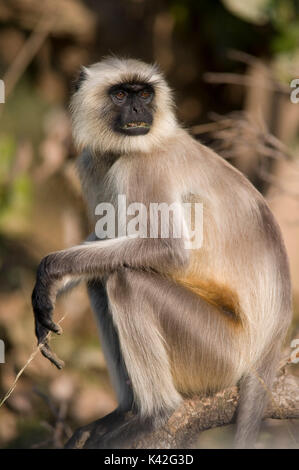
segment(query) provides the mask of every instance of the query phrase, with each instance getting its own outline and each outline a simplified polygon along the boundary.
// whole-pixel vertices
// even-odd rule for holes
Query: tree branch
[[[233,387],[210,397],[188,399],[184,401],[180,407],[170,418],[163,428],[153,432],[144,433],[130,444],[129,448],[162,449],[192,448],[198,437],[198,434],[202,431],[229,424],[234,423],[239,396],[237,387]],[[284,419],[288,419],[299,418],[299,395],[298,391],[299,379],[283,370],[276,379],[272,390],[270,403],[265,413],[265,418]],[[70,441],[67,447],[78,448],[88,448],[87,441],[90,437],[96,439],[96,436],[101,434],[102,430],[92,424],[89,425],[76,431]]]

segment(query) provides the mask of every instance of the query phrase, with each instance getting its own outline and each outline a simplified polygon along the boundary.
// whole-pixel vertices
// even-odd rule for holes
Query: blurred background
[[[287,351],[292,338],[299,337],[299,105],[290,101],[290,80],[299,77],[299,0],[215,0],[211,2],[200,0],[47,0],[0,0],[0,77],[5,83],[5,103],[0,105],[0,338],[5,341],[6,363],[0,365],[0,398],[6,393],[36,345],[30,301],[37,264],[49,252],[79,243],[88,234],[88,224],[74,165],[76,153],[72,145],[68,108],[71,85],[81,64],[87,65],[110,53],[158,62],[175,92],[178,117],[202,142],[211,146],[246,174],[267,199],[281,226],[289,255],[293,281],[294,319],[287,344]],[[0,448],[60,448],[73,430],[110,412],[116,405],[84,286],[57,303],[56,319],[68,312],[63,324],[64,336],[52,339],[52,346],[67,364],[61,373],[38,354],[25,370],[11,396],[0,409]],[[298,447],[299,423],[267,420],[263,425],[258,447]],[[200,434],[197,447],[229,447],[231,443],[231,426]],[[298,375],[298,365],[290,365],[291,372]]]

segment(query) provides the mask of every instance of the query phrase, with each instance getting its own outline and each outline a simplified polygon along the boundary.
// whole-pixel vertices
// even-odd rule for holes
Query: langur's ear
[[[77,92],[80,88],[83,82],[87,79],[88,75],[88,73],[87,68],[82,66],[78,74],[73,81],[72,86],[72,91],[73,93]]]

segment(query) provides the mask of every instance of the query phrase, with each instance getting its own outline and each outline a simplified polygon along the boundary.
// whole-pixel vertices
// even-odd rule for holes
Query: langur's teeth
[[[125,124],[124,128],[128,128],[143,127],[149,127],[147,126],[149,125],[144,122],[130,122],[126,124]]]

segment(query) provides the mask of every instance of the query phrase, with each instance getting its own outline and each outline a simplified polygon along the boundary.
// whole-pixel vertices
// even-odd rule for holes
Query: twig
[[[41,349],[44,345],[47,340],[50,341],[52,335],[50,331],[46,337],[44,341],[44,343],[40,343],[37,347],[32,353],[25,364],[20,370],[16,376],[14,382],[3,397],[0,402],[0,409],[3,405],[11,395],[16,387],[18,381],[21,376],[25,370],[33,360],[37,354]],[[60,320],[57,323],[59,324],[64,320],[67,315],[67,312],[66,314],[62,316]]]
[[[248,75],[239,74],[233,73],[222,73],[208,72],[203,75],[204,80],[209,83],[218,84],[226,84],[239,85],[249,87],[254,87],[276,91],[279,91],[286,94],[290,94],[290,90],[289,86],[283,84],[273,80],[266,82],[268,84],[262,83],[258,80],[254,79]]]

